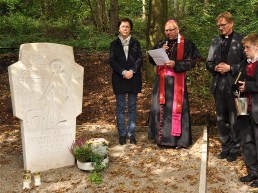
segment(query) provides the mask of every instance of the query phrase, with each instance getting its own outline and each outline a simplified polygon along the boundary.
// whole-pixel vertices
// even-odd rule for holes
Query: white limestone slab
[[[14,116],[18,117],[21,121],[22,142],[24,166],[24,169],[33,171],[43,171],[54,168],[66,166],[74,164],[74,159],[68,149],[75,139],[76,125],[76,118],[82,111],[83,81],[83,75],[84,69],[74,61],[73,48],[69,46],[51,43],[29,43],[20,45],[19,61],[8,67],[8,71],[11,93],[12,103]]]
[[[202,153],[201,164],[200,176],[199,189],[199,193],[206,193],[206,186],[207,180],[206,182],[207,178],[206,180],[207,172],[207,160],[208,156],[207,158],[208,144],[208,139],[207,128],[205,125],[203,128],[203,141],[201,153]]]

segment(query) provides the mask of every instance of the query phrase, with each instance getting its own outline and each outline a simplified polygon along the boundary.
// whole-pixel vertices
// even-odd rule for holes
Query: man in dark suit
[[[141,49],[139,41],[131,37],[131,30],[133,29],[133,25],[132,21],[128,18],[124,18],[119,21],[118,25],[119,37],[112,42],[110,48],[109,62],[113,71],[112,74],[112,81],[113,91],[116,97],[116,107],[117,125],[119,133],[119,141],[120,145],[126,144],[126,136],[128,135],[131,144],[136,144],[135,134],[134,131],[136,124],[137,99],[137,95],[141,92],[142,86],[141,68],[143,61]],[[128,125],[126,130],[125,118],[126,102],[127,97],[128,111]]]
[[[236,111],[234,99],[234,96],[232,92],[231,87],[238,73],[238,70],[243,59],[244,59],[242,46],[241,41],[244,37],[233,30],[234,23],[234,19],[230,12],[225,12],[218,15],[216,19],[217,27],[219,28],[221,35],[218,37],[213,39],[211,44],[209,50],[206,67],[212,74],[213,78],[211,88],[213,94],[215,99],[216,110],[218,130],[219,137],[221,141],[222,150],[218,156],[219,159],[227,159],[227,161],[231,162],[236,160],[239,153],[240,147],[240,134],[239,127],[235,127],[234,125],[236,118]]]

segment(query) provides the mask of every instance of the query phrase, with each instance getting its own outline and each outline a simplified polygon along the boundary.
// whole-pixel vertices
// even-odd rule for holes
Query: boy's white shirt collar
[[[253,63],[257,61],[258,61],[258,56],[256,56],[255,60],[249,59],[247,59],[248,64],[249,63]]]

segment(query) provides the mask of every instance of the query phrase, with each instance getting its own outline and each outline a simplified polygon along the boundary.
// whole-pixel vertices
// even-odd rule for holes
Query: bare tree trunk
[[[147,50],[148,50],[156,44],[154,43],[156,43],[164,38],[164,25],[167,19],[167,0],[150,0],[149,3],[149,11],[147,29]],[[151,64],[147,61],[146,74],[146,78],[149,80],[153,80],[155,76],[156,72],[155,73],[156,68]]]
[[[204,7],[207,7],[209,3],[209,0],[204,0]]]
[[[72,14],[71,21],[72,23],[74,21],[77,13],[79,11],[83,4],[83,1],[81,1],[78,5],[76,9]]]
[[[183,0],[182,3],[179,16],[183,16],[185,11],[186,1],[187,0]]]
[[[145,20],[146,18],[146,0],[142,0],[142,19]]]
[[[41,10],[41,14],[42,16],[46,16],[47,14],[48,5],[47,1],[43,0],[41,0],[40,3]]]
[[[177,18],[179,11],[179,5],[178,0],[174,0],[174,17]]]
[[[118,26],[116,25],[118,25],[119,17],[119,11],[118,0],[110,0],[110,9],[109,14],[110,28],[110,32],[111,34],[115,34],[118,30]]]
[[[107,32],[108,29],[107,24],[107,16],[106,9],[105,0],[93,0],[93,2],[92,2],[89,0],[88,0],[88,4],[90,7],[92,18],[95,25],[98,31],[102,31]]]

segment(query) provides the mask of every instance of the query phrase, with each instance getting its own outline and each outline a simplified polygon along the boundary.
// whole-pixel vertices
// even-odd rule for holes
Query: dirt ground
[[[42,183],[41,187],[34,187],[30,190],[24,190],[23,192],[123,192],[141,193],[143,192],[164,193],[198,192],[201,160],[202,129],[202,125],[208,126],[209,134],[208,159],[207,172],[207,193],[231,193],[258,192],[257,190],[249,188],[248,184],[239,183],[238,178],[246,173],[244,165],[240,156],[236,162],[230,163],[216,158],[220,148],[215,125],[214,109],[212,101],[207,101],[190,98],[191,117],[192,121],[194,145],[187,149],[176,150],[159,148],[153,143],[147,139],[147,131],[148,115],[151,97],[152,85],[147,83],[144,77],[143,92],[139,95],[138,106],[138,117],[137,124],[139,128],[136,132],[138,141],[137,145],[132,145],[128,144],[124,146],[118,145],[117,132],[115,125],[115,99],[111,87],[111,72],[108,62],[108,53],[87,53],[79,51],[74,54],[76,62],[84,67],[84,81],[83,104],[82,114],[77,119],[78,130],[77,131],[77,136],[83,135],[88,138],[95,137],[103,137],[110,141],[110,163],[103,173],[103,183],[99,185],[88,182],[87,177],[90,173],[79,170],[76,165],[47,171],[41,173]],[[0,56],[0,102],[1,106],[0,119],[1,123],[0,130],[0,192],[22,192],[22,178],[23,166],[19,120],[13,116],[12,111],[9,87],[7,71],[7,67],[18,60],[17,54],[4,54]]]

